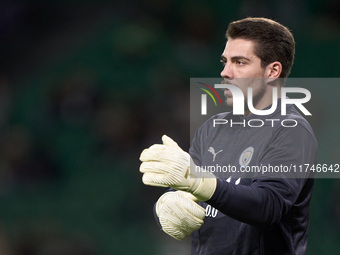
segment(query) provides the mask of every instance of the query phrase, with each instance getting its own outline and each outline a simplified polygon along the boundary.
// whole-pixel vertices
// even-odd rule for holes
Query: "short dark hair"
[[[230,23],[226,33],[227,39],[244,39],[254,41],[255,43],[254,53],[261,59],[261,65],[263,69],[269,64],[276,61],[280,62],[282,66],[282,71],[279,78],[287,78],[289,74],[294,61],[295,47],[295,41],[292,34],[288,28],[273,20],[265,18],[254,18],[250,17]]]

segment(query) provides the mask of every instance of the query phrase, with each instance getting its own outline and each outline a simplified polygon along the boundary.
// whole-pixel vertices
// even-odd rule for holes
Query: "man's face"
[[[225,63],[221,75],[224,79],[224,83],[235,85],[241,89],[245,97],[245,103],[247,99],[247,88],[252,86],[253,90],[253,105],[255,106],[262,100],[265,93],[267,85],[264,83],[263,79],[254,79],[257,78],[265,78],[264,75],[265,70],[261,66],[261,59],[255,55],[254,51],[254,47],[255,43],[253,41],[242,39],[229,39],[225,47],[222,57],[221,62]],[[232,93],[227,89],[224,92],[226,99],[226,103],[231,107],[233,103]],[[239,79],[241,78],[248,78],[246,79]]]

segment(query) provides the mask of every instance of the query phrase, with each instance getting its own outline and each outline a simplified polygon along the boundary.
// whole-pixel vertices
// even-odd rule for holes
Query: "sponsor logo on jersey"
[[[217,152],[214,151],[216,150],[212,147],[209,147],[208,152],[212,153],[213,155],[213,161],[214,163],[217,154],[223,151],[224,150],[220,150]]]

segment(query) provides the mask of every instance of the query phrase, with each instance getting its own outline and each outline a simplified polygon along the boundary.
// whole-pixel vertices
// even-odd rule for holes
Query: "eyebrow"
[[[252,61],[250,59],[243,56],[234,56],[230,59],[233,61],[239,60],[243,60]],[[227,60],[227,58],[222,55],[221,56],[221,60]]]

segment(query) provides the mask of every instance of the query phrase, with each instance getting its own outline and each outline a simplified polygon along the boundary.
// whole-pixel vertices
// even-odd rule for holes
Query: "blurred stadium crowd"
[[[292,77],[336,77],[340,75],[337,61],[340,57],[340,22],[338,14],[340,7],[337,1],[269,1],[217,1],[213,4],[206,1],[93,1],[88,2],[3,0],[0,4],[0,141],[0,255],[46,255],[139,254],[176,254],[162,248],[163,240],[152,214],[153,204],[164,190],[143,186],[138,172],[140,151],[152,144],[161,142],[160,138],[164,133],[175,139],[183,149],[189,149],[189,77],[218,77],[221,69],[219,58],[225,42],[224,33],[230,21],[248,16],[263,16],[276,19],[292,29],[297,41],[296,61],[292,73]],[[339,254],[340,245],[337,239],[340,223],[339,180],[317,179],[312,207],[309,254]],[[315,122],[313,126],[317,137],[334,144],[340,136],[337,132],[328,135],[324,126]],[[320,153],[321,159],[338,163],[339,145],[324,148]],[[315,115],[326,118],[314,104]],[[332,93],[340,93],[340,88],[333,88]]]

